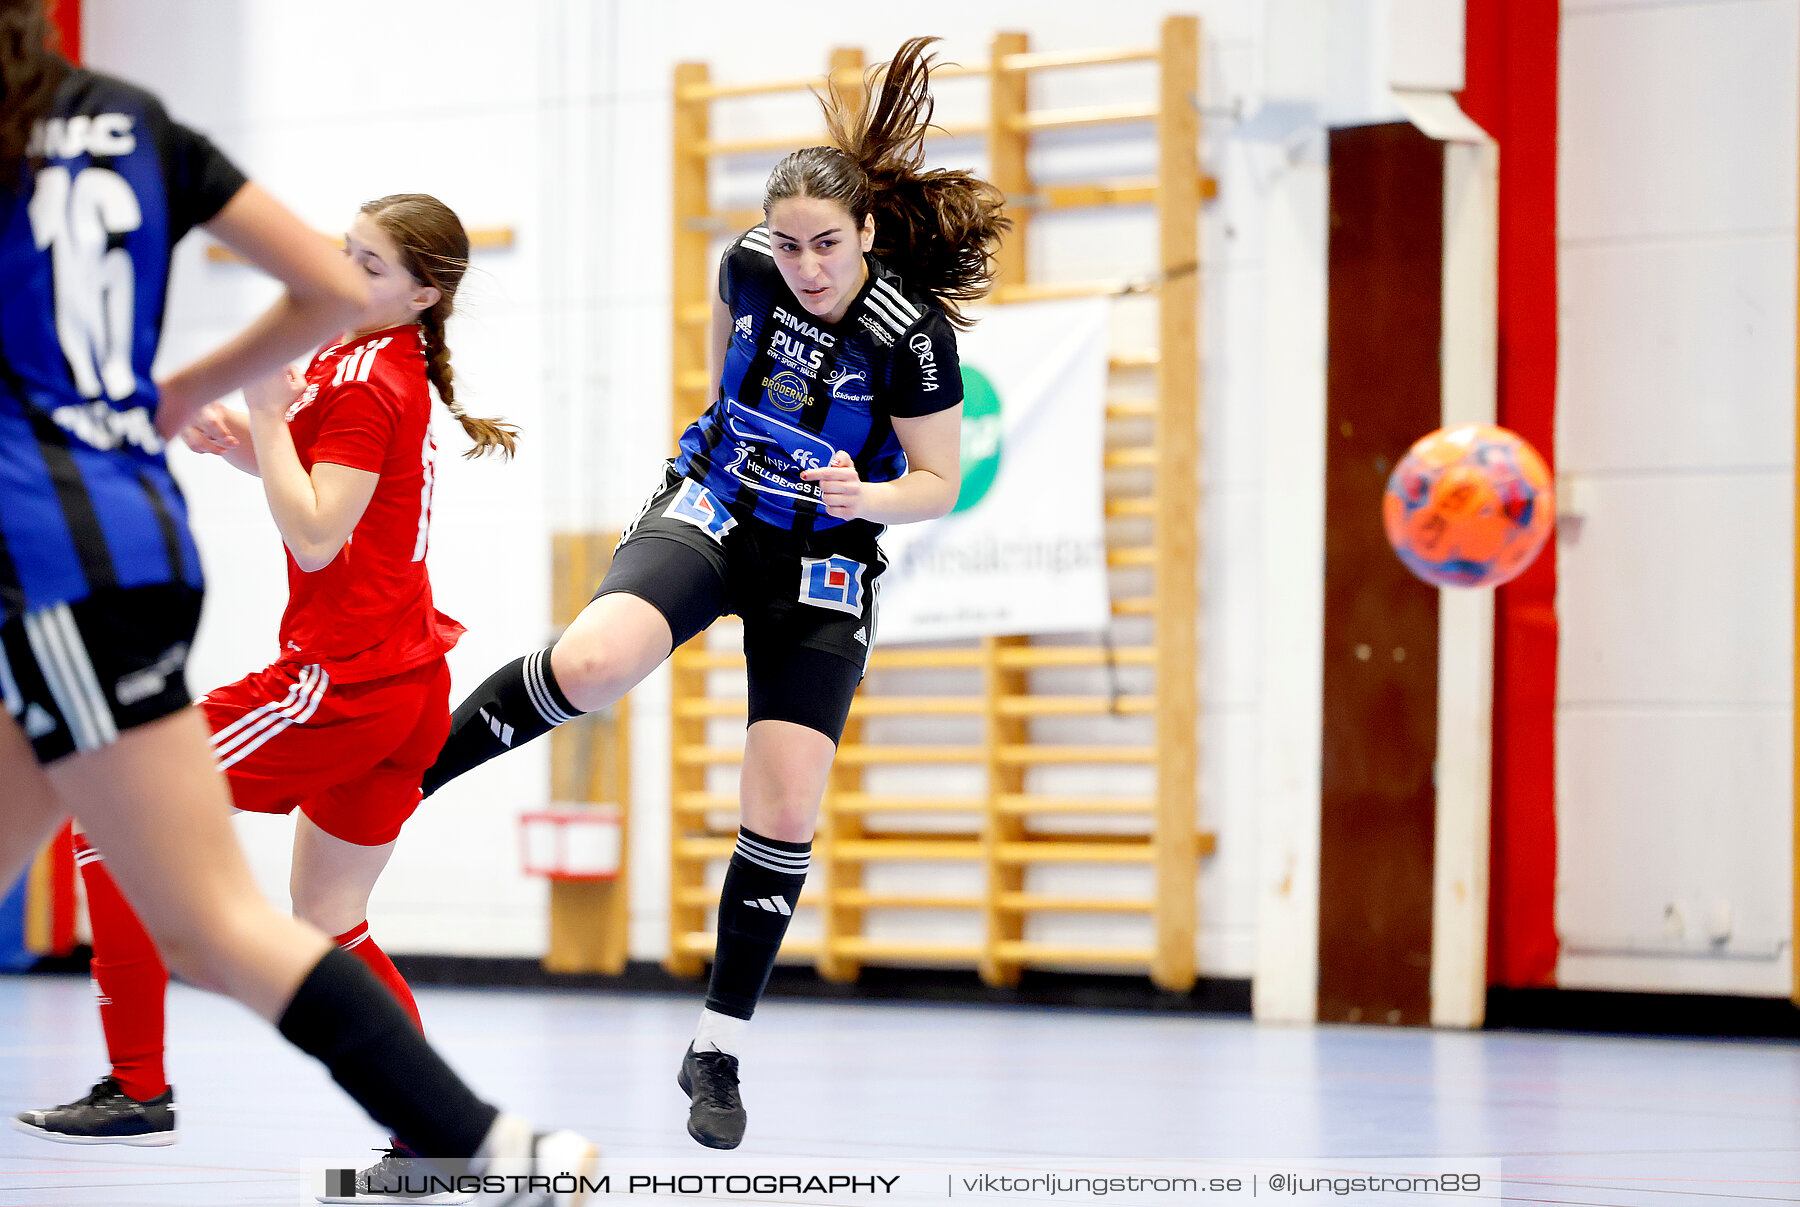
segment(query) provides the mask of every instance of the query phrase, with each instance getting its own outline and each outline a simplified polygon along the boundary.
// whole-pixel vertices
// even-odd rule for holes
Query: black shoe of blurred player
[[[175,1143],[178,1137],[172,1086],[153,1099],[142,1103],[126,1095],[110,1074],[97,1082],[86,1096],[63,1106],[20,1112],[12,1118],[14,1129],[53,1142],[79,1144],[118,1144],[134,1146],[165,1146]]]
[[[689,1134],[702,1145],[718,1149],[732,1149],[741,1144],[748,1118],[740,1097],[738,1085],[739,1059],[720,1051],[697,1052],[690,1043],[678,1074],[678,1085],[690,1098]]]
[[[382,1158],[375,1164],[356,1173],[353,1196],[319,1196],[317,1201],[327,1204],[406,1204],[431,1205],[467,1204],[474,1198],[474,1194],[436,1189],[430,1180],[434,1172],[411,1151],[397,1142],[384,1150]]]

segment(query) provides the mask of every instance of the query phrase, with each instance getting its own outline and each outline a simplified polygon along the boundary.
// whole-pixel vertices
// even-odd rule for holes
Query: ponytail
[[[441,298],[419,317],[425,345],[428,378],[442,402],[474,444],[462,455],[470,459],[496,449],[508,460],[515,454],[519,428],[498,419],[469,416],[456,401],[450,355],[444,329],[454,308],[455,293],[469,263],[469,239],[456,214],[438,200],[425,194],[397,194],[368,202],[361,208],[394,240],[400,252],[402,265],[415,281],[438,290]]]
[[[496,419],[468,415],[455,400],[450,353],[445,341],[444,326],[452,305],[446,296],[421,315],[421,327],[424,337],[428,378],[446,408],[474,444],[462,454],[466,458],[475,458],[497,448],[507,460],[515,455],[519,430],[515,425]]]
[[[978,300],[990,291],[995,274],[994,254],[1011,221],[1003,215],[1004,197],[992,184],[964,170],[924,169],[924,136],[935,107],[928,87],[932,59],[925,51],[937,38],[921,37],[907,40],[889,63],[872,68],[864,78],[871,103],[859,116],[833,83],[821,101],[833,145],[803,148],[780,161],[766,183],[764,213],[778,200],[803,195],[842,203],[859,228],[868,214],[875,214],[874,255],[910,283],[934,295],[955,327],[969,327],[959,304]]]
[[[45,0],[0,0],[0,196],[17,189],[21,167],[36,154],[31,145],[35,126],[51,113],[57,88],[70,71],[69,64],[56,52],[57,38],[55,27],[49,20]]]

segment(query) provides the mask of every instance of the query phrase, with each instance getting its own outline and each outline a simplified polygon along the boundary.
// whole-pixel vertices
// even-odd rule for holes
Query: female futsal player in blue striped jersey
[[[965,172],[922,170],[922,141],[930,113],[928,38],[907,41],[879,78],[866,114],[855,121],[835,94],[824,105],[835,145],[803,148],[778,164],[765,186],[764,222],[733,241],[721,264],[709,349],[717,400],[683,435],[662,483],[624,537],[595,598],[555,644],[499,670],[455,711],[451,735],[424,784],[426,791],[570,718],[617,701],[679,646],[728,611],[743,616],[750,718],[740,782],[742,819],[719,904],[717,947],[705,1008],[677,1078],[690,1100],[688,1131],[700,1144],[729,1149],[741,1142],[747,1120],[738,1089],[739,1050],[809,868],[811,843],[826,779],[874,638],[882,526],[933,519],[951,510],[959,492],[962,389],[954,334],[961,302],[982,297],[992,280],[992,253],[1006,224],[997,190]]]
[[[53,50],[43,0],[0,0],[0,699],[0,885],[11,884],[49,833],[73,813],[174,970],[195,984],[236,997],[325,1064],[340,1086],[412,1147],[454,1173],[574,1172],[592,1166],[592,1146],[567,1131],[535,1138],[528,1124],[478,1099],[426,1042],[388,992],[359,961],[311,927],[275,910],[259,894],[229,823],[230,795],[210,756],[207,727],[187,698],[183,668],[200,609],[201,573],[182,498],[165,464],[163,442],[207,402],[273,371],[353,321],[369,295],[353,266],[243,175],[203,137],[173,121],[150,93],[119,80],[72,67]],[[203,226],[288,287],[278,303],[229,342],[158,386],[151,381],[172,248],[194,226]],[[579,1201],[566,1178],[520,1197],[482,1193],[479,1202],[562,1204]]]

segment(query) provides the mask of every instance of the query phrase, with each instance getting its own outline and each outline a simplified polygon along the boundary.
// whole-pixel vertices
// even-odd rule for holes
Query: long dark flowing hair
[[[924,169],[924,136],[935,108],[928,84],[933,60],[925,51],[937,38],[919,37],[907,40],[889,63],[873,66],[864,78],[871,102],[859,116],[833,82],[820,99],[833,145],[802,148],[783,159],[769,176],[763,200],[765,215],[776,201],[799,196],[833,200],[843,205],[859,228],[869,213],[875,214],[874,255],[908,282],[932,293],[957,328],[970,326],[959,305],[983,298],[994,282],[994,252],[1011,221],[1003,215],[1004,197],[992,184],[964,170]]]
[[[519,429],[501,420],[468,415],[456,400],[450,354],[444,335],[447,321],[454,309],[455,294],[469,263],[470,240],[457,215],[439,200],[426,194],[395,194],[364,203],[359,212],[370,217],[394,241],[400,253],[401,265],[418,283],[438,289],[439,300],[419,316],[426,349],[428,377],[445,406],[475,445],[462,455],[474,458],[496,449],[509,460],[515,452]]]
[[[28,157],[33,128],[51,112],[57,88],[71,69],[57,50],[58,36],[44,0],[0,0],[0,194],[10,193],[17,187],[21,167]]]

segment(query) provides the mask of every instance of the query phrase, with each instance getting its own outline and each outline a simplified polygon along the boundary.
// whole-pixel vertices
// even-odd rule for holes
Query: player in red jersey
[[[355,329],[316,355],[304,375],[293,368],[245,389],[248,415],[210,405],[187,433],[189,444],[259,476],[287,553],[289,600],[280,627],[281,656],[271,666],[201,697],[215,755],[240,810],[284,814],[298,810],[291,880],[294,911],[362,960],[419,1024],[414,998],[391,962],[369,935],[366,912],[370,893],[420,795],[418,784],[449,730],[447,653],[464,629],[435,608],[426,566],[436,447],[430,432],[432,386],[475,442],[470,456],[497,449],[510,457],[516,434],[508,425],[464,415],[456,404],[443,328],[467,263],[468,239],[454,213],[428,195],[398,195],[365,204],[346,236],[347,254],[369,280],[372,300]],[[84,844],[78,852],[94,930],[94,968],[113,1068],[102,1096],[18,1117],[23,1130],[59,1141],[159,1145],[176,1139],[172,1098],[162,1067],[165,970],[154,946],[117,891],[98,853]],[[394,1141],[394,1151],[364,1179],[361,1200],[405,1170],[410,1154]]]

